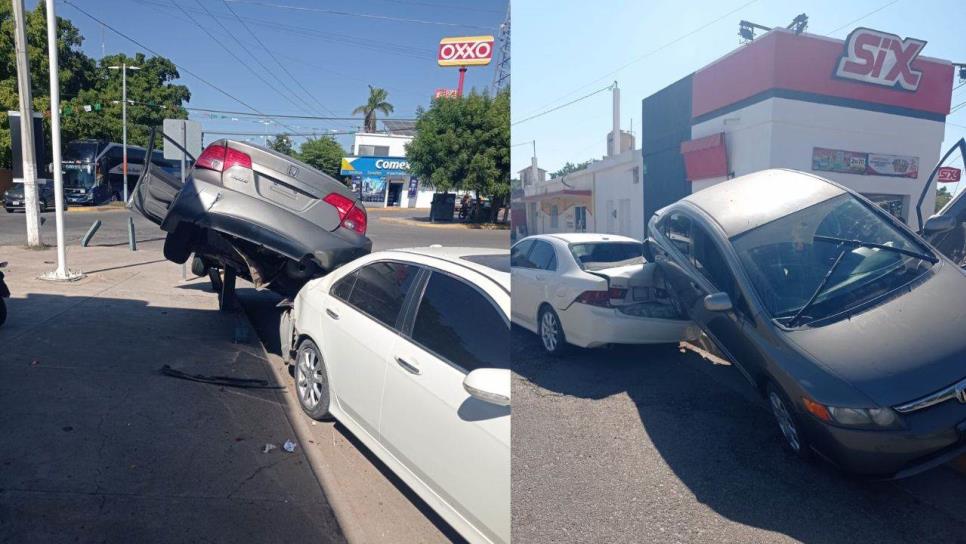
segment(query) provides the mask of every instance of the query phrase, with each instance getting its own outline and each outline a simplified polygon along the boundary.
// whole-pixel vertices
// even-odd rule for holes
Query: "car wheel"
[[[786,394],[774,384],[769,383],[766,390],[767,400],[784,439],[785,445],[790,451],[800,458],[805,459],[810,458],[812,451],[809,443],[804,434],[798,418]]]
[[[538,325],[539,336],[542,344],[546,352],[553,356],[558,356],[564,352],[566,348],[565,336],[558,316],[552,308],[544,307],[541,311],[539,316]]]
[[[297,354],[295,369],[295,375],[296,391],[301,408],[308,416],[316,420],[323,420],[330,419],[329,407],[330,401],[327,374],[324,362],[321,353],[313,341],[305,340],[300,344]]]

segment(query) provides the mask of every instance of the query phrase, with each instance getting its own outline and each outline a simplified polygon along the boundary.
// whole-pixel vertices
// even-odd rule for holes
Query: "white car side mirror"
[[[509,406],[511,401],[511,375],[508,369],[482,368],[471,371],[464,379],[463,387],[472,397],[489,403],[501,406]]]

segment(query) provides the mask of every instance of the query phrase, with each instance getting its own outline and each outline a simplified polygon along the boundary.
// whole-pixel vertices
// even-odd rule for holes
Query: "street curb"
[[[74,213],[84,213],[110,211],[127,211],[128,207],[121,205],[102,205],[100,206],[68,206],[67,211]]]
[[[268,352],[259,337],[255,325],[242,304],[240,310],[245,317],[251,332],[251,336],[257,344],[268,365],[275,383],[286,387],[274,392],[284,407],[285,416],[295,433],[298,447],[308,459],[310,467],[318,479],[326,499],[332,510],[343,534],[350,544],[366,542],[365,534],[360,528],[364,520],[358,518],[352,511],[351,505],[339,495],[337,481],[330,467],[318,449],[309,447],[313,438],[311,432],[311,425],[297,404],[290,401],[289,390],[294,382],[286,370],[279,370],[276,365],[281,365],[283,369],[288,369],[282,361]]]
[[[490,226],[482,227],[477,225],[457,222],[449,223],[428,223],[416,220],[412,218],[378,217],[379,221],[418,227],[457,230],[479,230],[502,231],[510,231],[509,226]]]

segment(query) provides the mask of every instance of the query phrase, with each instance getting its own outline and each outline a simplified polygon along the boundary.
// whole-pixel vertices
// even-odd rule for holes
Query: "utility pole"
[[[122,76],[122,135],[123,157],[122,161],[123,183],[123,199],[126,204],[128,200],[127,154],[127,117],[126,113],[127,105],[126,74],[128,69],[133,70],[140,70],[140,67],[132,66],[128,66],[125,61],[121,66],[110,66],[108,69],[121,70]]]
[[[32,101],[25,29],[23,0],[12,0],[14,26],[16,63],[18,79],[18,90],[21,124],[22,155],[25,210],[27,233],[27,244],[31,247],[40,247],[42,243],[40,233],[37,182],[37,170],[35,157]]]
[[[620,114],[620,90],[616,81],[613,83],[612,94],[613,103],[612,110],[612,139],[610,153],[611,156],[615,156],[621,153]]]
[[[60,118],[59,106],[60,102],[59,89],[59,64],[57,44],[57,22],[54,5],[54,0],[46,0],[46,7],[50,89],[51,125],[53,169],[56,224],[57,252],[57,268],[55,272],[49,275],[50,279],[59,280],[77,279],[79,275],[71,273],[67,268],[64,229],[64,208],[62,162]]]

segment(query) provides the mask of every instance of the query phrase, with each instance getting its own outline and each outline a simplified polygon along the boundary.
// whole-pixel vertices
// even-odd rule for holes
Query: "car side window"
[[[480,291],[469,284],[443,273],[433,272],[428,281],[416,314],[412,335],[414,341],[440,357],[468,372],[480,368],[509,368],[509,325],[493,302]]]
[[[735,278],[728,264],[719,248],[714,242],[712,237],[702,226],[695,224],[692,227],[692,243],[693,255],[692,262],[697,269],[715,288],[728,294],[736,308],[743,311],[746,315],[750,315]]]
[[[330,294],[334,297],[344,302],[348,302],[350,294],[355,283],[357,275],[357,271],[353,271],[353,272],[345,276],[337,281],[330,290]]]
[[[511,250],[511,267],[522,267],[527,268],[532,267],[528,260],[528,255],[535,241],[533,240],[524,240],[513,246]]]
[[[691,218],[681,213],[673,213],[666,219],[663,231],[665,235],[679,251],[689,258],[692,253],[692,235],[691,237],[692,222]]]
[[[355,272],[356,279],[347,300],[349,304],[387,326],[391,328],[395,327],[407,295],[414,283],[419,271],[419,267],[402,263],[386,261],[380,261],[363,266]]]
[[[549,243],[537,240],[529,256],[529,260],[533,268],[548,270],[556,270],[556,258],[554,249]]]

